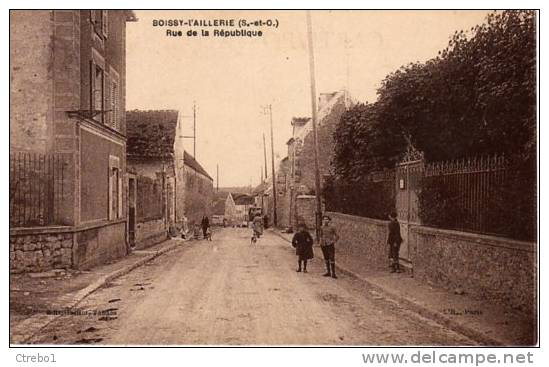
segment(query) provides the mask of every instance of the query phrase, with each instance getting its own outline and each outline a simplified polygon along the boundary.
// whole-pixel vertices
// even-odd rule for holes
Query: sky
[[[193,101],[197,104],[196,158],[214,179],[219,165],[219,187],[258,185],[264,163],[263,138],[265,133],[268,155],[271,150],[269,120],[261,106],[272,104],[275,160],[279,161],[287,155],[286,141],[291,137],[291,117],[311,116],[311,101],[306,18],[305,11],[136,11],[138,21],[127,23],[126,109],[174,109],[179,110],[186,135],[192,135],[192,121]],[[347,89],[353,100],[360,102],[375,102],[376,90],[385,76],[403,65],[416,61],[423,62],[433,57],[448,44],[448,40],[456,30],[466,30],[483,21],[488,11],[312,11],[312,22],[317,95]],[[235,30],[239,27],[171,26],[154,26],[154,20],[190,20],[269,20],[278,21],[278,27],[261,26],[248,28],[262,31],[262,37],[213,37],[213,29]],[[187,31],[194,30],[200,33],[202,29],[211,31],[209,37],[187,37]],[[193,154],[193,140],[187,138],[185,150]],[[182,37],[167,36],[167,30],[184,32]],[[269,176],[271,171],[270,154],[267,160]]]

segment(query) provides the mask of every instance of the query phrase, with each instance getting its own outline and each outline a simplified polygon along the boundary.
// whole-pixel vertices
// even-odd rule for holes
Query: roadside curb
[[[431,309],[413,300],[390,291],[366,278],[361,276],[354,272],[336,263],[336,268],[342,273],[357,279],[366,283],[377,292],[384,294],[386,298],[390,299],[405,306],[412,311],[420,315],[436,322],[477,342],[481,343],[484,346],[499,346],[508,344],[506,342],[485,334],[473,328],[464,325],[446,316],[442,313]],[[287,242],[291,242],[277,231],[271,229],[270,231]]]
[[[77,292],[72,301],[64,307],[66,310],[70,310],[77,306],[81,301],[94,292],[115,279],[127,274],[133,270],[162,255],[182,245],[182,243],[176,242],[174,244],[158,250],[154,253],[144,257],[131,264],[103,276],[91,284]],[[44,315],[40,314],[24,320],[21,324],[25,325],[23,329],[33,324],[35,330],[28,335],[19,338],[15,337],[10,341],[10,345],[15,344],[25,344],[51,323],[64,315]]]

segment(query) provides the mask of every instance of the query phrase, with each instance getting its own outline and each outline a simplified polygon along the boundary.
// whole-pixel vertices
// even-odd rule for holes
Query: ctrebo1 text
[[[26,354],[18,353],[16,356],[16,362],[21,363],[56,363],[55,354],[39,354],[41,353],[33,354]]]

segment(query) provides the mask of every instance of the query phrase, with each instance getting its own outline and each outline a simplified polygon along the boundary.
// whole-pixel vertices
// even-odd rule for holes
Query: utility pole
[[[307,30],[308,40],[309,60],[310,82],[312,113],[312,123],[313,137],[314,151],[315,173],[315,188],[316,210],[315,214],[316,236],[318,242],[320,239],[320,226],[322,211],[320,193],[321,195],[320,184],[319,159],[319,153],[317,137],[317,128],[316,128],[318,116],[317,115],[317,101],[316,97],[315,74],[313,39],[311,15],[309,9],[306,14],[307,20]]]
[[[196,130],[196,103],[197,102],[193,101],[193,156],[195,159],[196,161],[196,135],[197,137]]]
[[[266,179],[268,175],[267,172],[267,161],[266,146],[265,139],[265,135],[263,132],[263,139],[264,157],[264,163],[265,177]]]
[[[184,138],[189,139],[187,138],[193,139],[193,158],[197,159],[196,158],[196,103],[197,102],[193,101],[193,116],[192,114],[193,122],[193,135],[191,136],[181,136],[179,137]],[[180,115],[179,118],[189,118],[192,116],[186,115]]]
[[[216,191],[219,192],[219,166],[217,163],[216,168],[216,183],[217,183],[216,187]]]
[[[273,203],[273,223],[276,228],[277,224],[277,203],[276,180],[275,174],[274,155],[274,143],[273,130],[272,109],[272,105],[270,104],[264,108],[265,112],[267,109],[270,117],[271,146],[271,155],[272,181]]]
[[[345,97],[345,106],[347,110],[350,105],[350,50],[351,44],[346,34],[345,38],[344,43],[346,54],[346,76]]]
[[[273,219],[274,227],[277,227],[277,195],[275,182],[276,182],[275,172],[274,157],[274,145],[273,128],[272,111],[272,107],[273,106],[269,105],[270,119],[271,144],[272,171],[273,189]]]

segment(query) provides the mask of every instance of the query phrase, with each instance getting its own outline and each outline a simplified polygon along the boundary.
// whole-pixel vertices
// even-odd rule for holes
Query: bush
[[[351,215],[380,219],[385,220],[390,212],[394,211],[395,203],[394,179],[391,180],[375,182],[371,180],[363,180],[359,182],[345,183],[340,180],[329,179],[326,184],[324,191],[325,204],[328,211],[333,211]]]

